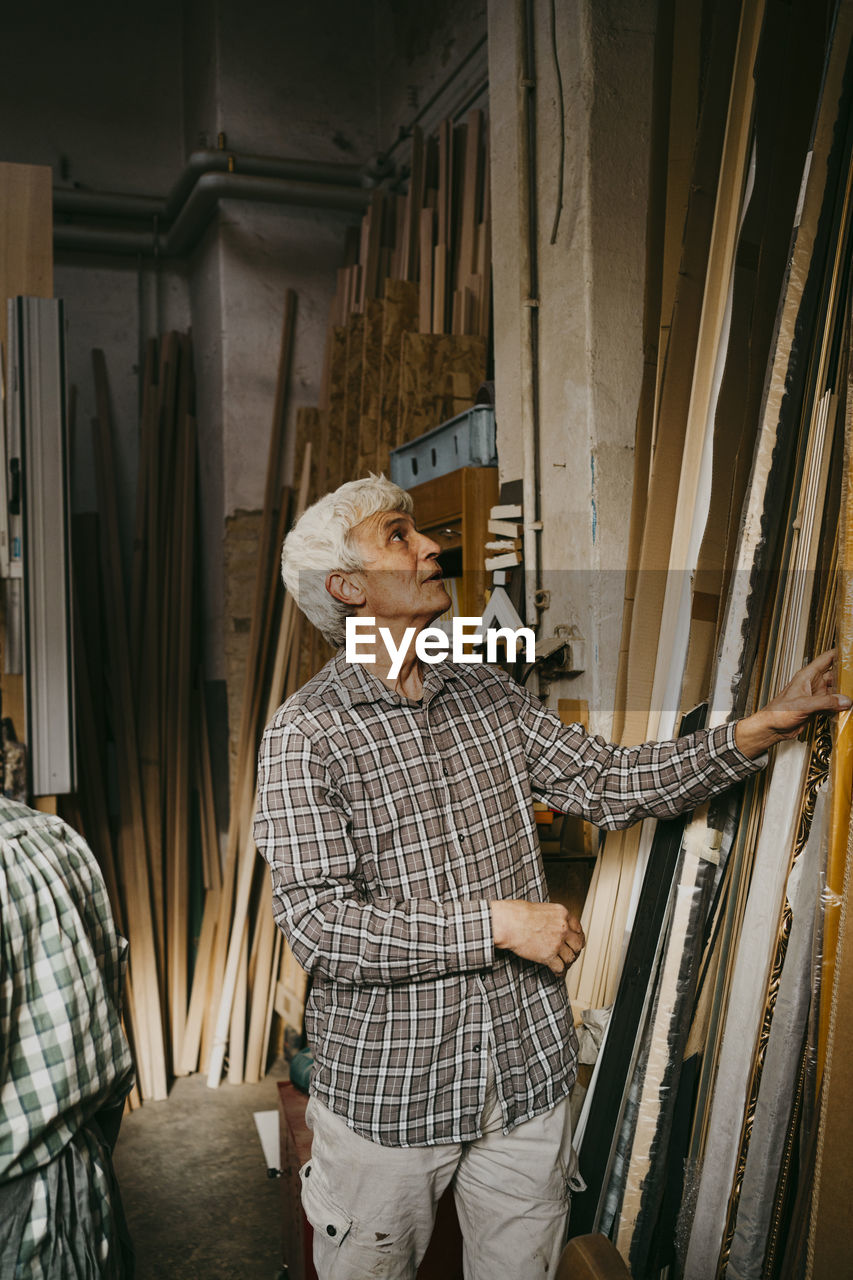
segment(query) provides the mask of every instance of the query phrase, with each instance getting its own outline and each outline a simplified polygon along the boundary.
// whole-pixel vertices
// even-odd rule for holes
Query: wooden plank
[[[149,493],[152,486],[152,472],[155,465],[157,442],[157,342],[151,338],[146,345],[145,363],[143,375],[143,397],[140,430],[136,517],[132,554],[129,632],[131,651],[131,672],[134,688],[139,686],[140,652],[143,640],[143,615],[147,566],[147,533]]]
[[[237,824],[236,835],[240,853],[233,899],[233,910],[225,924],[226,929],[231,925],[221,980],[215,981],[216,1018],[207,1075],[208,1087],[218,1087],[222,1071],[238,977],[243,928],[246,922],[252,881],[257,855],[252,837],[252,825],[256,801],[255,774],[255,751],[244,774],[238,809],[232,808],[232,816]],[[268,722],[280,702],[293,640],[295,606],[293,598],[289,593],[285,599],[278,636],[273,672],[263,718],[264,723]],[[294,519],[298,519],[306,504],[310,471],[310,441],[304,460]]]
[[[111,422],[105,364],[102,351],[93,352],[93,363],[99,417],[93,423],[98,500],[102,524],[101,552],[105,586],[108,645],[117,735],[118,776],[120,799],[118,847],[121,870],[126,886],[127,922],[132,955],[130,961],[138,1019],[134,1031],[142,1097],[162,1100],[167,1094],[165,1052],[155,942],[149,895],[150,891],[142,798],[126,629],[125,600],[120,551]]]
[[[209,889],[205,896],[200,937],[195,962],[191,995],[185,1026],[184,1037],[179,1056],[179,1074],[189,1074],[197,1070],[205,1009],[211,997],[210,981],[215,937],[220,909],[220,889]]]
[[[409,281],[417,281],[420,223],[420,216],[424,201],[426,155],[423,132],[419,126],[414,126],[412,133],[411,173],[406,201],[406,214],[404,228],[403,260],[401,265],[403,278]]]
[[[398,444],[406,443],[474,404],[477,390],[486,376],[486,343],[477,336],[408,333],[403,334],[400,381]]]
[[[255,922],[255,935],[258,941],[251,995],[251,1003],[244,1076],[247,1083],[256,1083],[261,1077],[265,1046],[264,1036],[267,1022],[267,1009],[269,1004],[270,988],[276,978],[273,963],[276,929],[274,921],[269,876],[266,872],[261,888]]]
[[[463,616],[481,617],[485,608],[488,583],[484,554],[485,532],[491,508],[499,498],[498,467],[470,467],[462,469],[462,542],[463,580],[460,590],[460,604],[464,612]]]
[[[377,466],[382,360],[383,301],[372,298],[367,301],[364,320],[360,417],[357,474],[363,475],[370,471],[375,471]]]
[[[352,315],[347,324],[344,405],[344,426],[343,481],[356,479],[358,474],[359,426],[360,418],[362,368],[364,340],[364,315]]]
[[[450,242],[452,231],[451,202],[453,145],[452,121],[444,120],[439,127],[439,178],[437,212],[438,216],[437,237],[439,245],[447,246]]]
[[[165,978],[165,909],[162,873],[162,776],[163,750],[162,715],[164,699],[162,674],[166,660],[161,628],[166,579],[164,562],[166,539],[161,518],[162,463],[165,405],[169,367],[174,368],[175,334],[170,334],[161,342],[159,354],[152,351],[152,358],[157,357],[157,374],[152,373],[144,406],[143,425],[146,466],[139,478],[140,507],[144,504],[144,544],[134,566],[138,574],[134,587],[139,596],[139,619],[131,612],[131,625],[140,627],[140,646],[131,675],[135,685],[139,756],[158,958],[161,976]]]
[[[269,984],[266,1014],[262,1040],[262,1050],[259,1071],[261,1077],[265,1076],[270,1050],[270,1041],[274,1011],[275,997],[284,941],[283,935],[280,929],[274,927],[274,946],[271,970],[271,980]]]
[[[403,333],[417,328],[418,302],[417,286],[410,282],[388,280],[383,305],[382,359],[380,389],[380,412],[377,469],[387,474],[389,467],[389,450],[396,446],[396,424],[398,411],[401,347]]]
[[[307,991],[307,975],[296,960],[285,941],[282,952],[281,975],[276,994],[276,1007],[285,1024],[295,1030],[298,1034],[302,1033],[305,1000]]]
[[[440,240],[433,250],[432,332],[436,334],[448,332],[447,315],[447,307],[448,289],[447,285],[449,257],[447,244]]]
[[[194,729],[193,772],[194,784],[198,794],[199,814],[205,890],[221,889],[221,865],[216,817],[205,692],[202,672],[199,668],[194,696],[192,722]]]
[[[491,296],[492,290],[491,269],[491,220],[484,220],[478,228],[477,253],[477,275],[481,282],[478,304],[477,321],[474,331],[488,342],[491,319]]]
[[[258,683],[258,665],[262,655],[262,641],[275,600],[269,589],[271,570],[278,577],[277,563],[280,544],[276,545],[279,517],[277,506],[281,493],[281,472],[284,448],[286,412],[297,304],[296,294],[290,289],[285,295],[279,360],[264,492],[264,518],[259,549],[247,660],[247,673],[238,740],[238,759],[246,762],[244,776],[234,779],[227,846],[222,874],[222,891],[219,898],[219,918],[215,938],[210,980],[213,990],[219,990],[225,968],[241,829],[247,818],[253,787],[252,778],[258,733],[259,695],[251,696]],[[203,1026],[193,1022],[193,1033],[210,1042],[214,1010],[207,1010]],[[182,1061],[199,1060],[199,1043],[189,1041],[185,1035],[181,1055]]]
[[[245,1047],[247,996],[248,932],[248,919],[242,922],[241,938],[238,967],[231,1013],[228,1066],[227,1078],[230,1084],[239,1084],[243,1082],[243,1060]]]
[[[419,291],[419,329],[422,334],[432,332],[433,306],[432,274],[433,270],[433,239],[435,216],[433,209],[427,208],[422,210],[420,218]]]
[[[822,994],[822,1002],[829,1005],[826,1055],[819,1122],[818,1155],[810,1226],[807,1276],[812,1280],[843,1275],[849,1264],[850,1173],[849,1154],[853,1131],[850,1091],[853,1086],[853,1022],[849,1013],[853,988],[853,941],[851,937],[851,894],[853,890],[853,828],[850,828],[843,867],[838,946],[831,987]]]
[[[367,300],[374,300],[379,296],[380,281],[381,241],[385,209],[385,195],[382,189],[377,189],[373,194],[367,216],[368,220],[368,233],[363,260],[364,268],[362,310]]]
[[[347,343],[347,329],[336,325],[332,330],[330,364],[328,418],[326,458],[326,488],[331,491],[338,487],[345,477],[345,421],[346,399]]]
[[[74,626],[77,732],[80,757],[87,765],[79,774],[79,792],[85,827],[85,836],[97,859],[104,877],[117,929],[124,934],[126,929],[124,904],[116,866],[106,793],[104,751],[106,747],[106,733],[99,721],[93,687],[92,672],[98,673],[99,647],[88,648],[84,616],[93,613],[100,624],[97,534],[96,515],[86,513],[73,517],[74,571],[73,616]]]
[[[6,299],[20,295],[53,298],[53,242],[52,171],[50,167],[1,162],[0,167],[0,311],[0,343],[7,352],[7,334]]]
[[[179,1062],[183,1043],[188,999],[187,982],[190,833],[190,776],[192,741],[192,635],[193,631],[196,469],[196,424],[192,417],[186,416],[181,431],[179,464],[180,526],[176,543],[176,579],[177,595],[172,605],[176,620],[176,638],[172,687],[175,735],[169,770],[174,783],[170,836],[166,847],[168,883],[169,945],[168,962],[169,984],[169,1006],[174,1069]]]
[[[458,251],[454,265],[455,288],[463,289],[467,278],[476,270],[475,251],[482,178],[482,150],[481,146],[482,114],[481,110],[473,110],[467,115],[460,215],[457,235]]]

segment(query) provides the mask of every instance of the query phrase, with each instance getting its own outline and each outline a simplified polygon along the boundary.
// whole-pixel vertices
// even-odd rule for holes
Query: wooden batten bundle
[[[389,452],[470,407],[487,374],[491,316],[491,267],[490,188],[487,123],[481,111],[472,110],[461,125],[445,120],[434,137],[413,128],[407,191],[375,191],[358,233],[350,242],[348,263],[337,272],[337,290],[330,309],[319,405],[298,411],[314,445],[307,500],[369,472],[389,474]],[[298,687],[327,661],[331,651],[309,624],[302,622],[299,640],[300,661],[293,687]]]
[[[93,425],[100,517],[78,517],[75,522],[76,664],[81,760],[80,821],[103,867],[116,915],[131,944],[127,1020],[143,1100],[166,1097],[169,1075],[177,1073],[188,1003],[188,975],[193,956],[190,935],[190,885],[197,863],[208,897],[222,892],[199,643],[197,516],[197,441],[191,347],[188,336],[174,333],[147,344],[143,375],[137,500],[129,593],[125,591],[118,518],[112,422],[106,364],[102,351],[92,354],[98,415]],[[111,794],[108,741],[115,749],[116,794]]]
[[[683,182],[684,118],[670,115],[666,179],[674,198],[659,201],[655,292],[645,319],[647,338],[657,329],[656,360],[647,367],[638,424],[638,450],[617,719],[625,744],[673,732],[673,717],[706,698],[712,728],[768,700],[807,659],[832,645],[837,571],[843,557],[839,527],[841,438],[849,329],[851,147],[849,69],[853,5],[840,5],[836,25],[819,23],[804,1],[782,11],[752,0],[716,8],[682,240],[673,226]],[[836,809],[815,799],[827,771],[828,734],[819,724],[812,739],[778,747],[770,773],[695,813],[681,836],[671,823],[608,839],[584,912],[587,936],[596,940],[570,978],[580,1008],[616,1002],[580,1132],[581,1164],[590,1187],[573,1206],[573,1229],[610,1233],[635,1274],[657,1275],[674,1266],[687,1277],[802,1274],[808,1226],[808,1181],[816,1159],[814,1113],[821,1056],[818,1029],[827,1015],[832,974],[808,970],[816,888],[802,877],[815,874],[823,840],[845,866],[850,786],[834,791]],[[678,3],[668,11],[675,68],[697,57],[695,20]],[[721,101],[729,102],[725,138],[713,134]],[[619,979],[625,936],[638,902],[625,970]],[[831,906],[825,917],[824,952],[833,952]],[[673,105],[684,96],[674,78],[665,90]],[[674,1246],[679,1203],[678,1234],[687,1251],[676,1263]],[[793,1216],[791,1260],[780,1256]],[[805,1163],[798,1171],[789,1155],[798,1148]]]

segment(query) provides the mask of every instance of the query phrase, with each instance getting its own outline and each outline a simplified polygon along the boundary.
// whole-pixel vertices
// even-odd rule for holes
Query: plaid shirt
[[[426,668],[422,702],[399,696],[341,653],[281,707],[264,734],[260,754],[255,841],[271,868],[275,914],[299,963],[313,975],[305,1025],[315,1058],[311,1090],[358,1133],[392,1147],[476,1139],[491,1056],[506,1130],[554,1106],[569,1092],[576,1075],[576,1040],[565,981],[543,966],[494,948],[489,902],[494,899],[548,900],[532,806],[534,798],[607,828],[625,827],[648,815],[669,819],[761,767],[735,748],[733,724],[673,741],[620,750],[559,719],[497,668],[445,662]]]
[[[56,1268],[57,1249],[66,1258],[67,1274],[82,1274],[93,1248],[103,1276],[118,1274],[114,1253],[113,1174],[99,1129],[90,1127],[104,1109],[119,1105],[132,1084],[132,1060],[120,1023],[120,995],[127,943],[115,933],[104,883],[94,857],[80,837],[58,819],[0,797],[0,1177],[0,1258],[16,1262],[15,1270],[2,1273],[30,1279],[61,1274]],[[82,1194],[81,1176],[89,1183],[84,1203],[70,1222],[64,1196]],[[82,1270],[72,1269],[72,1253]]]

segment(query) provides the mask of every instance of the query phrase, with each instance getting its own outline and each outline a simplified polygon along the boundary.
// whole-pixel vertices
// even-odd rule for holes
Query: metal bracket
[[[574,624],[560,624],[555,627],[553,636],[541,641],[537,640],[536,651],[536,662],[546,668],[546,678],[561,675],[578,675],[584,671],[586,662],[585,649],[585,642],[578,629]]]

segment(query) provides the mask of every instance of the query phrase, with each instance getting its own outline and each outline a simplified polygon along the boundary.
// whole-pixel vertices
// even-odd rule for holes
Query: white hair
[[[310,506],[298,520],[284,540],[281,561],[283,582],[302,611],[332,645],[339,647],[344,643],[346,618],[354,609],[335,599],[326,588],[326,577],[334,571],[352,572],[364,568],[362,560],[350,537],[352,529],[364,520],[378,513],[400,511],[411,515],[414,504],[409,493],[387,479],[371,473],[368,477],[345,483]]]

